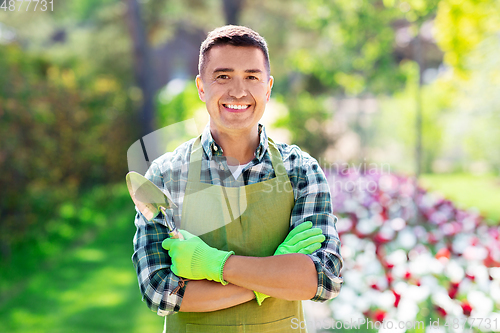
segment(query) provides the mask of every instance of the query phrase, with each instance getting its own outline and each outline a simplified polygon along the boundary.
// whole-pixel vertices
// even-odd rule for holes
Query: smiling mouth
[[[247,109],[251,106],[247,104],[238,105],[240,104],[223,104],[224,107],[230,110],[238,111],[242,111]]]

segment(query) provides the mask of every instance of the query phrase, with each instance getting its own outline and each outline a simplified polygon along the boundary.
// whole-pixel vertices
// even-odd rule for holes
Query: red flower
[[[396,292],[393,289],[392,291],[395,297],[394,307],[396,307],[397,308],[401,299],[401,295]]]
[[[450,257],[450,251],[445,247],[446,248],[442,248],[436,253],[435,257],[438,259],[443,258],[449,259]]]
[[[448,294],[451,299],[455,298],[458,292],[459,283],[451,283],[450,287],[448,291]]]
[[[437,312],[439,316],[444,317],[448,314],[447,313],[444,309],[439,306],[436,305],[435,307],[435,311]]]
[[[383,220],[384,221],[388,220],[388,215],[387,208],[384,206],[383,205],[383,210],[381,214],[380,214]],[[384,204],[385,206],[385,203],[383,203]]]
[[[392,281],[394,280],[392,274],[389,272],[387,272],[386,275],[386,277],[388,285],[391,285]]]
[[[500,262],[497,261],[492,257],[491,252],[492,251],[488,250],[488,256],[483,260],[483,264],[487,267],[500,267]]]
[[[382,322],[386,316],[386,312],[380,309],[377,309],[373,314],[373,319],[376,321]]]
[[[461,306],[463,310],[464,315],[469,316],[470,316],[472,309],[471,305],[466,301],[462,302]]]
[[[382,232],[378,232],[373,239],[373,241],[377,244],[385,244],[392,240],[389,238],[381,233]]]

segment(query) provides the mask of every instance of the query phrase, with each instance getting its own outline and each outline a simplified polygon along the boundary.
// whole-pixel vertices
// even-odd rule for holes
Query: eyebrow
[[[234,72],[234,69],[230,68],[217,68],[213,71],[214,75],[215,73],[224,72]],[[246,72],[244,73],[261,73],[263,72],[259,69],[248,69],[244,71]]]

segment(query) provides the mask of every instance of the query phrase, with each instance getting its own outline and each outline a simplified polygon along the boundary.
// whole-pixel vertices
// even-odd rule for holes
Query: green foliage
[[[415,139],[416,131],[415,122],[416,106],[415,102],[416,98],[421,98],[423,116],[422,133],[424,150],[423,157],[423,172],[432,172],[432,165],[434,161],[441,153],[445,146],[443,137],[448,126],[448,118],[455,91],[448,80],[438,80],[429,86],[424,86],[418,97],[418,65],[414,62],[408,61],[402,67],[407,76],[406,89],[390,97],[380,98],[380,112],[375,116],[373,125],[375,133],[375,140],[369,143],[371,148],[384,150],[392,155],[383,154],[380,162],[388,162],[400,171],[413,172]]]
[[[455,130],[448,133],[449,139],[449,149],[456,149],[458,142],[462,142],[461,147],[463,151],[462,163],[473,161],[488,161],[493,168],[493,172],[500,174],[500,156],[498,152],[500,145],[500,96],[499,92],[500,82],[500,59],[497,54],[500,49],[500,40],[494,35],[482,41],[474,50],[470,52],[468,57],[464,58],[465,64],[464,69],[467,73],[467,79],[458,78],[455,82],[456,96],[453,100],[453,106],[456,111],[448,121]]]
[[[193,81],[174,80],[158,94],[157,103],[157,112],[156,123],[161,127],[166,126],[180,122],[192,117],[197,109],[206,107],[205,105],[199,98],[197,88]]]
[[[466,58],[470,52],[476,48],[484,39],[496,33],[500,30],[500,1],[496,0],[465,0],[461,1],[447,0],[441,0],[439,4],[439,8],[436,19],[436,39],[440,47],[445,53],[444,61],[455,69],[461,71],[465,69],[466,62]]]
[[[162,318],[151,312],[141,300],[136,276],[130,259],[133,252],[132,243],[134,228],[133,220],[135,212],[124,181],[117,185],[98,186],[82,194],[79,200],[67,200],[61,205],[60,210],[48,223],[53,228],[48,236],[35,245],[25,242],[15,247],[11,264],[0,263],[0,270],[2,274],[0,281],[0,331],[12,333],[31,332],[140,332],[160,330],[163,324]],[[71,241],[65,236],[72,234]]]
[[[496,173],[500,172],[500,158],[497,153],[500,142],[500,98],[498,94],[500,83],[500,62],[498,55],[500,44],[497,37],[489,37],[482,42],[463,59],[465,66],[462,71],[452,71],[432,83],[423,87],[421,94],[423,117],[423,162],[424,172],[432,172],[434,162],[438,159],[444,160],[450,170],[465,171],[475,162],[483,163],[487,161],[493,168],[492,172]],[[395,158],[389,161],[384,155],[384,162],[389,162],[399,169],[411,172],[411,164],[414,159],[415,115],[415,104],[418,74],[415,64],[407,63],[408,82],[406,90],[381,100],[381,111],[374,125],[377,133],[376,140],[372,142],[372,148],[393,146]],[[461,74],[468,73],[466,78]]]
[[[102,11],[106,9],[109,4],[119,3],[121,0],[74,0],[63,4],[65,8],[62,11],[60,7],[57,13],[65,12],[67,16],[69,12],[74,20],[75,19],[79,21],[86,21],[94,19]]]
[[[415,36],[422,23],[431,18],[437,10],[438,0],[397,1],[393,0],[379,1],[356,1],[311,0],[295,2],[282,13],[277,13],[278,17],[287,15],[297,24],[283,27],[291,33],[283,38],[289,43],[282,43],[287,52],[279,50],[284,55],[288,84],[279,83],[284,77],[275,80],[277,92],[283,95],[286,104],[293,113],[297,113],[296,95],[305,90],[322,100],[330,96],[369,96],[396,93],[404,89],[407,78],[405,62],[396,56],[397,48],[395,34],[397,25],[409,24]],[[331,143],[335,140],[323,130],[315,131],[313,140],[295,140],[310,132],[304,129],[305,119],[300,119],[304,121],[282,123],[291,131],[295,143],[309,147],[315,145],[316,157],[320,156],[327,147],[326,143]],[[305,112],[309,118],[323,120],[334,115],[327,116],[322,108],[316,108],[318,114],[311,112]],[[284,65],[278,63],[278,70]]]
[[[400,2],[392,1],[377,2],[373,1],[355,1],[343,2],[328,0],[311,0],[306,2],[303,9],[305,13],[297,16],[297,23],[305,32],[307,40],[300,40],[300,46],[295,49],[290,56],[290,64],[293,68],[302,73],[315,75],[324,85],[336,91],[350,95],[357,95],[368,92],[376,94],[397,91],[404,83],[404,77],[400,67],[399,60],[394,57],[395,43],[394,25],[396,21],[405,19],[418,25],[434,13],[438,2],[437,0]]]
[[[38,217],[52,217],[55,205],[64,199],[76,198],[81,188],[100,182],[117,181],[127,172],[124,160],[129,139],[131,116],[129,102],[120,85],[112,76],[87,77],[85,63],[76,61],[69,67],[56,66],[45,56],[28,55],[16,45],[0,46],[0,141],[2,145],[0,151],[0,163],[2,170],[0,181],[3,189],[0,198],[0,240],[2,256],[9,255],[9,245],[21,240],[30,229],[39,231],[44,229],[44,221]]]
[[[330,115],[326,108],[327,100],[321,96],[314,96],[304,91],[295,96],[290,96],[287,101],[289,108],[288,113],[285,117],[278,120],[275,125],[279,127],[284,127],[292,129],[292,142],[315,158],[319,158],[323,152],[325,147],[330,143],[330,139],[326,132],[330,123],[327,121]]]
[[[497,152],[500,142],[500,98],[498,92],[500,85],[500,61],[498,57],[500,42],[497,37],[488,37],[461,60],[465,63],[463,70],[450,72],[422,89],[424,168],[425,172],[433,172],[432,164],[439,158],[450,171],[462,171],[469,170],[473,163],[488,163],[494,173],[500,172],[500,158]],[[385,146],[389,144],[398,145],[399,153],[391,163],[411,172],[410,166],[406,161],[414,160],[413,153],[415,129],[414,123],[415,107],[413,101],[416,97],[416,73],[414,73],[404,92],[396,94],[391,98],[386,98],[382,104],[380,117],[378,123],[377,138],[372,147]]]
[[[35,222],[26,232],[23,238],[12,245],[12,257],[0,261],[0,266],[3,278],[0,284],[0,294],[10,292],[13,283],[26,278],[25,271],[35,271],[41,264],[51,260],[57,259],[58,255],[69,248],[80,246],[94,236],[96,232],[106,229],[110,223],[110,216],[116,215],[117,210],[128,209],[129,218],[133,218],[133,204],[124,183],[119,185],[101,185],[85,190],[76,198],[63,197],[57,205],[50,206],[50,212],[36,212],[40,214],[34,217]],[[14,264],[16,269],[7,269]],[[22,221],[17,225],[22,226]],[[31,199],[32,203],[37,201]],[[46,201],[51,204],[50,200]]]

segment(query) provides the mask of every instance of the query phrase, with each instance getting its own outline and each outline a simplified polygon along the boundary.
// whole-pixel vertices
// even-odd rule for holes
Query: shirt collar
[[[207,155],[209,160],[216,156],[222,156],[223,152],[222,148],[216,143],[211,134],[210,128],[209,124],[207,124],[202,134],[201,139],[201,143],[204,150]],[[259,123],[258,125],[260,142],[255,152],[255,156],[260,163],[268,147],[268,138],[265,129],[264,125]]]

